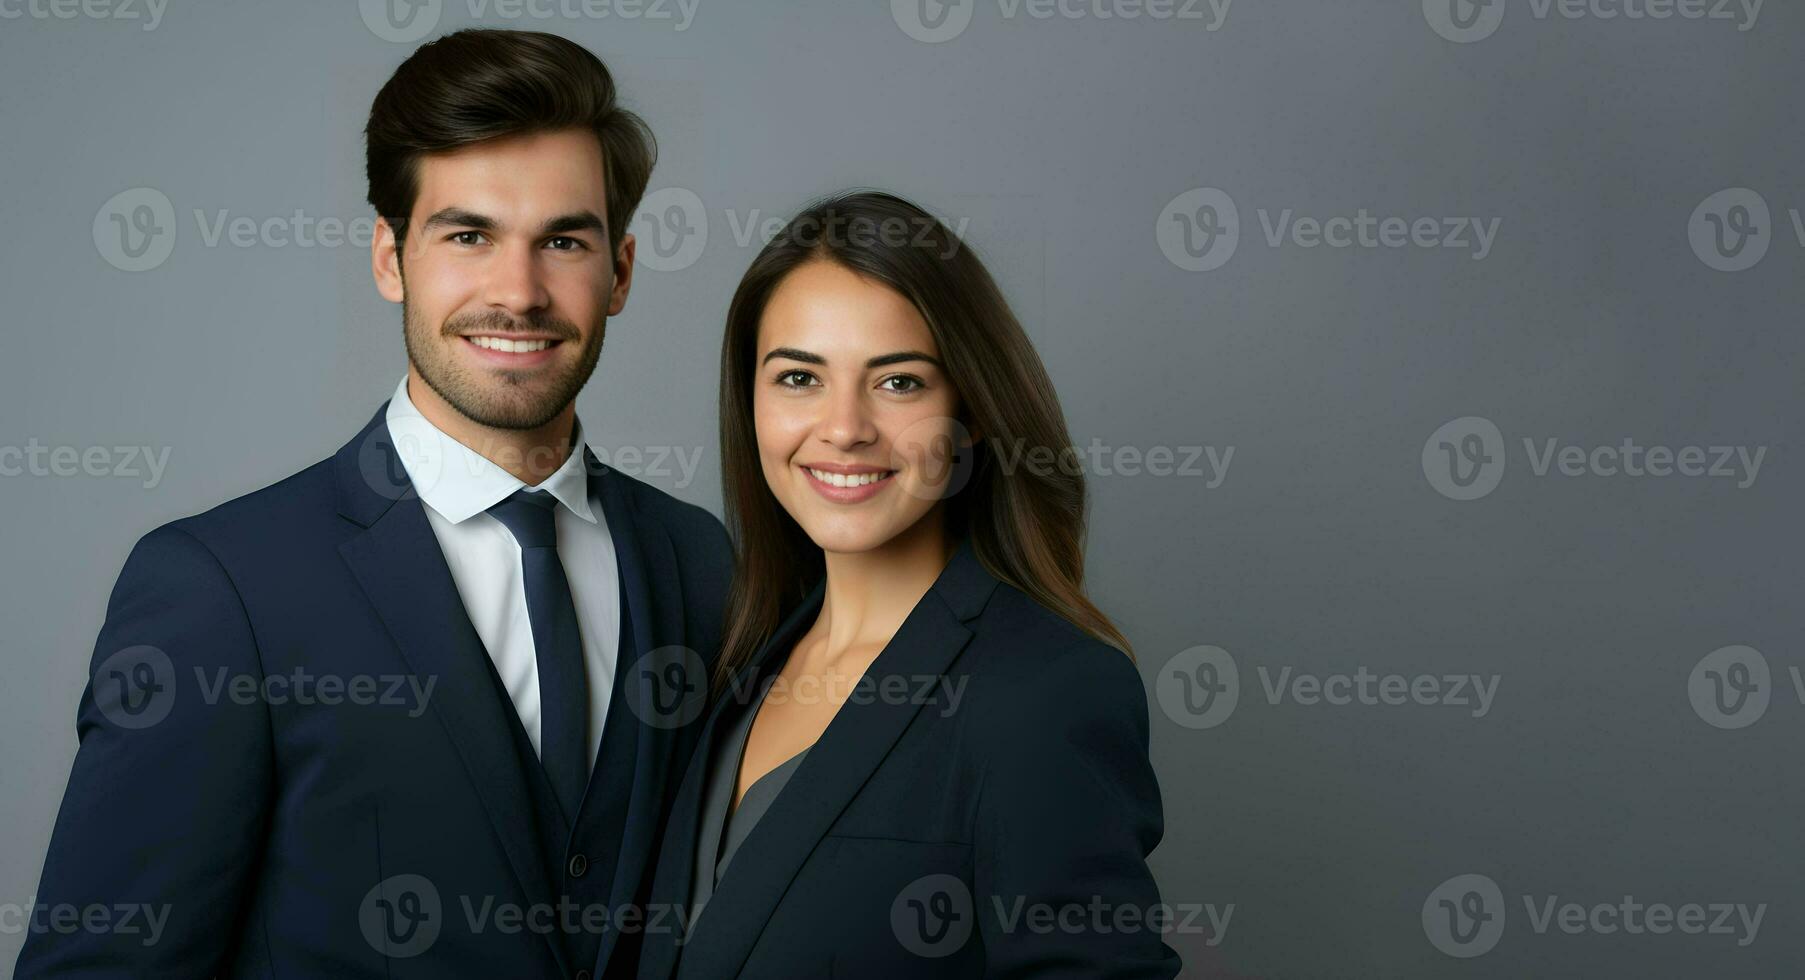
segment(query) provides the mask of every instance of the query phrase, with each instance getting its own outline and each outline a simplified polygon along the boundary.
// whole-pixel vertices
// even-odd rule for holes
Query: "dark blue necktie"
[[[555,513],[558,501],[549,493],[522,489],[487,510],[509,529],[520,547],[526,600],[535,649],[540,697],[540,759],[569,823],[575,821],[588,778],[588,691],[582,643],[571,590],[556,548]]]

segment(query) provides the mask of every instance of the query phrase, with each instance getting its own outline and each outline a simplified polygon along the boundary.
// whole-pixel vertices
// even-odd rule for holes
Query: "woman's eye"
[[[926,386],[920,379],[906,375],[895,375],[885,379],[879,384],[887,386],[887,390],[895,392],[913,392]]]
[[[808,386],[814,380],[812,375],[808,372],[800,370],[792,370],[781,373],[776,380],[779,385],[790,387],[803,387]]]

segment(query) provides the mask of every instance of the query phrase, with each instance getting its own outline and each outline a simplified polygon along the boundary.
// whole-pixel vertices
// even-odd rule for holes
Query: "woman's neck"
[[[818,643],[821,658],[832,663],[848,652],[874,651],[885,646],[946,566],[957,544],[947,536],[938,508],[906,530],[879,547],[864,552],[829,552],[825,553],[826,581],[822,606],[811,634]]]

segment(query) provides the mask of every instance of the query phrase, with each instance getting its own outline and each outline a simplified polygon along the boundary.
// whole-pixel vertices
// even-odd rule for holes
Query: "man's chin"
[[[531,430],[540,428],[553,421],[574,399],[576,392],[570,385],[536,374],[528,378],[512,378],[490,371],[479,381],[470,379],[439,393],[459,414],[485,427],[506,430]]]
[[[490,428],[515,431],[523,431],[539,429],[556,419],[567,403],[552,405],[544,403],[521,404],[515,403],[481,403],[472,405],[454,405],[460,413],[480,424]]]
[[[573,361],[569,354],[554,348],[558,361],[525,369],[511,369],[485,363],[472,363],[458,356],[440,357],[433,363],[418,367],[426,383],[454,410],[471,421],[491,429],[517,431],[540,429],[554,420],[570,406],[593,371],[600,345],[585,361]]]

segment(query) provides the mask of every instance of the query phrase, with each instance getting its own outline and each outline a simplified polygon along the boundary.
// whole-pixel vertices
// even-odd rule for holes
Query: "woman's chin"
[[[840,553],[859,553],[877,549],[895,537],[894,529],[879,521],[841,516],[830,519],[800,522],[814,544],[825,552]]]

